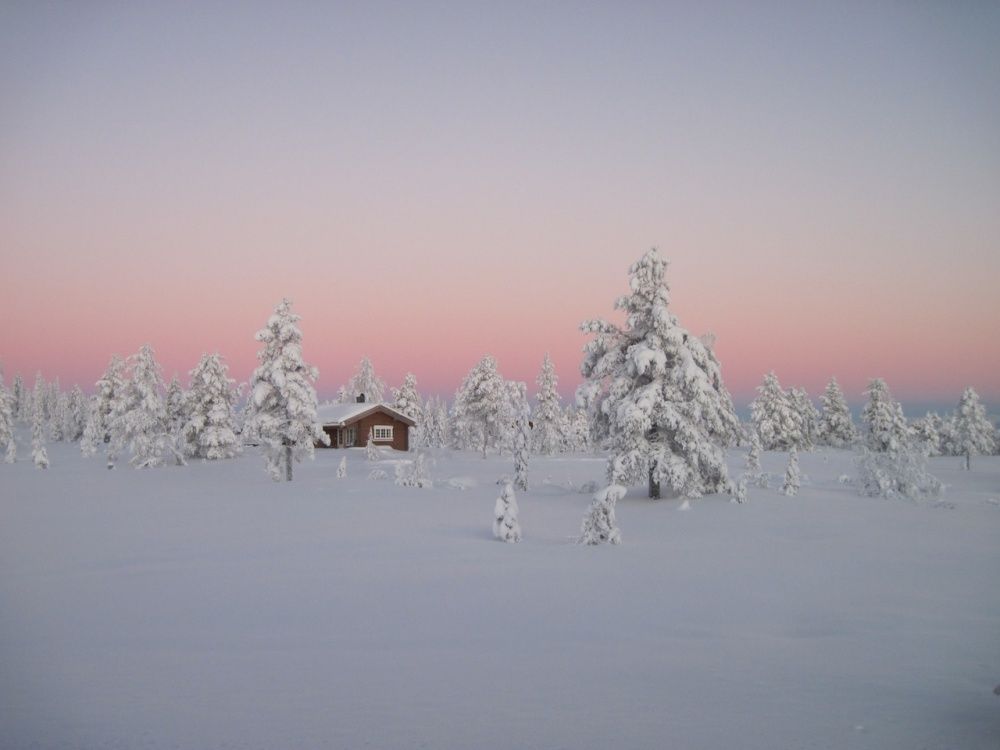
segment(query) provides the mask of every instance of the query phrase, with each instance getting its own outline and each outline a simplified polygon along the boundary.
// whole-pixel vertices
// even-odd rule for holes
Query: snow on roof
[[[410,425],[414,424],[413,420],[401,412],[383,403],[366,402],[360,403],[335,403],[322,405],[317,408],[317,417],[322,425],[341,425],[355,420],[366,413],[376,409],[384,410],[396,418]]]

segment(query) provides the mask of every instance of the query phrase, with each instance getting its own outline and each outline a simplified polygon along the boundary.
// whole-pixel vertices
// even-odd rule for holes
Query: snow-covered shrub
[[[428,475],[427,462],[424,454],[419,451],[412,461],[401,462],[396,465],[396,472],[395,484],[399,486],[409,487],[426,488],[431,487],[433,484]]]
[[[366,454],[366,459],[369,461],[378,461],[381,457],[379,449],[374,441],[373,434],[373,430],[370,429],[365,448]]]
[[[503,482],[501,492],[496,501],[494,510],[493,533],[496,538],[508,543],[518,543],[522,537],[518,519],[518,507],[514,490],[510,482]]]
[[[184,453],[189,456],[213,460],[232,458],[240,452],[240,444],[235,432],[234,408],[236,397],[234,386],[235,381],[228,377],[228,369],[219,354],[203,355],[196,367],[190,372],[191,386],[181,408],[173,417],[183,419],[181,430],[184,442]]]
[[[820,444],[842,448],[854,445],[858,439],[858,433],[845,398],[835,378],[831,378],[824,393],[820,398],[822,406],[822,411],[817,428],[817,439]]]
[[[747,500],[747,478],[745,474],[735,483],[731,486],[731,502],[739,504],[744,504]]]
[[[920,448],[907,443],[890,452],[876,451],[863,447],[856,461],[857,475],[856,485],[860,494],[865,496],[908,499],[914,501],[939,498],[943,493],[945,487],[939,480],[928,472],[926,466],[926,456]]]
[[[388,478],[387,472],[380,468],[375,468],[370,471],[368,475],[368,480],[384,480]]]
[[[541,371],[536,381],[539,387],[533,421],[534,449],[543,455],[550,455],[559,451],[563,445],[563,414],[558,393],[556,389],[558,379],[550,355],[546,353],[543,360]]]
[[[581,525],[581,534],[577,542],[588,545],[611,544],[620,544],[622,539],[616,522],[615,511],[616,502],[626,495],[626,487],[614,484],[606,487],[596,494],[593,502]]]
[[[654,247],[630,268],[630,294],[620,297],[614,306],[627,314],[623,328],[604,320],[585,321],[580,328],[594,337],[586,345],[581,371],[585,380],[578,391],[578,402],[590,408],[594,429],[606,435],[603,444],[609,450],[608,479],[612,485],[629,485],[649,481],[649,497],[658,497],[661,483],[678,493],[693,497],[726,489],[729,483],[722,446],[734,442],[739,424],[729,395],[722,382],[720,365],[710,345],[683,329],[668,308],[670,299],[665,277],[667,263]]]
[[[971,455],[991,455],[995,449],[993,425],[987,419],[985,410],[975,390],[970,387],[964,391],[955,413],[954,422],[954,442],[957,455],[965,455],[965,469],[971,470]]]
[[[283,299],[263,329],[257,332],[256,339],[265,345],[257,354],[259,363],[250,379],[251,391],[244,428],[246,435],[263,443],[268,471],[276,481],[293,479],[293,461],[314,457],[314,445],[317,440],[328,446],[329,438],[319,422],[316,413],[317,401],[314,383],[318,377],[318,370],[304,362],[302,354],[302,334],[296,323],[301,317],[291,312],[291,301]]]
[[[783,495],[791,497],[796,495],[801,485],[801,475],[798,462],[797,449],[793,446],[789,453],[789,458],[784,477],[783,483],[780,491]]]

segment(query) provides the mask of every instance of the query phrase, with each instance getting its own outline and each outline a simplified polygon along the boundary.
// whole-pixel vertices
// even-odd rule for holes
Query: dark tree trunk
[[[292,459],[292,445],[285,445],[286,481],[292,481],[293,476]]]
[[[661,496],[660,491],[660,483],[654,478],[654,468],[652,465],[649,470],[648,485],[648,496],[652,499],[660,499]]]

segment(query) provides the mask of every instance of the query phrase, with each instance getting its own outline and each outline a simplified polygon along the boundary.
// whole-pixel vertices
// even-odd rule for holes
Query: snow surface
[[[623,545],[587,547],[573,543],[592,499],[577,488],[604,477],[604,460],[594,456],[531,458],[531,491],[518,496],[523,539],[517,546],[494,541],[490,527],[498,477],[511,473],[511,458],[433,451],[432,490],[367,480],[372,467],[361,448],[348,451],[348,477],[334,477],[345,451],[321,450],[286,483],[273,483],[253,450],[234,460],[137,470],[80,457],[78,445],[51,443],[51,469],[38,472],[26,458],[0,469],[0,747],[7,748],[713,748],[998,748],[1000,740],[1000,571],[1000,458],[978,458],[972,472],[961,471],[961,458],[933,458],[930,469],[950,486],[944,503],[922,504],[861,497],[837,478],[854,472],[851,453],[831,449],[800,454],[803,487],[794,499],[777,494],[787,454],[763,453],[772,489],[750,488],[745,506],[718,495],[692,501],[690,512],[678,513],[682,500],[648,501],[637,487],[616,505]],[[745,454],[729,452],[730,474],[739,477]]]

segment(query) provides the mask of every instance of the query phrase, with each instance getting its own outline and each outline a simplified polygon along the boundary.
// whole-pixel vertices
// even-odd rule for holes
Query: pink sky
[[[321,369],[320,392],[333,395],[365,354],[393,386],[411,369],[425,392],[451,394],[480,355],[495,354],[505,376],[534,383],[543,355],[550,350],[567,396],[578,382],[583,318],[612,315],[612,302],[626,289],[628,265],[654,244],[669,258],[675,313],[692,332],[714,331],[727,386],[743,404],[768,370],[816,395],[834,374],[855,404],[868,378],[882,376],[903,400],[951,404],[967,384],[1000,403],[1000,249],[1000,133],[998,15],[985,9],[857,8],[855,12],[759,8],[752,13],[581,6],[570,24],[556,8],[482,7],[476,13],[397,7],[389,14],[367,9],[206,6],[196,19],[172,5],[23,6],[0,8],[0,358],[6,372],[92,386],[112,353],[128,354],[149,341],[169,375],[188,373],[203,352],[222,352],[239,380],[248,378],[257,348],[252,336],[284,295],[303,317],[306,357]]]

